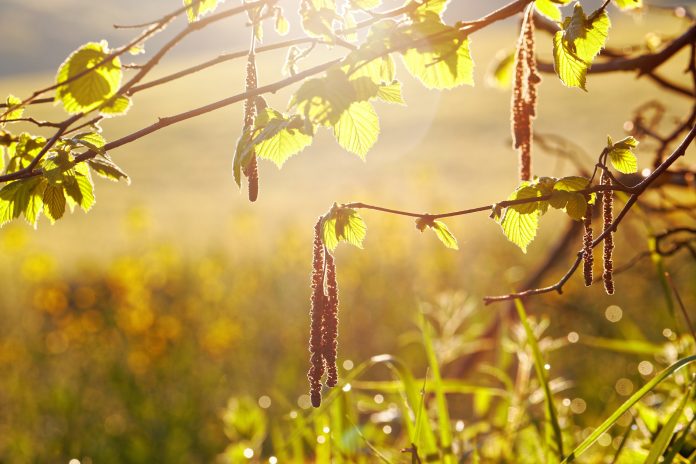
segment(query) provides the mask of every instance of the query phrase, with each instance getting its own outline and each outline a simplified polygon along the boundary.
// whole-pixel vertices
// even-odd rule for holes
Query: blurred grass
[[[0,460],[4,462],[65,462],[72,457],[89,457],[95,462],[211,462],[231,443],[263,451],[258,436],[240,435],[236,417],[250,418],[291,456],[333,456],[336,444],[316,442],[325,427],[345,431],[347,450],[361,450],[365,441],[390,451],[389,459],[405,461],[398,448],[420,440],[435,450],[434,428],[418,429],[418,423],[438,422],[429,416],[418,419],[421,383],[431,365],[425,389],[436,392],[442,420],[444,398],[453,423],[491,412],[490,429],[515,406],[506,387],[482,372],[465,371],[467,355],[445,347],[471,346],[499,369],[511,369],[513,354],[500,348],[501,339],[482,341],[478,337],[500,306],[482,307],[479,297],[513,288],[540,259],[558,230],[559,215],[547,217],[528,257],[503,238],[498,226],[484,215],[447,221],[460,243],[460,253],[442,249],[433,234],[419,234],[411,221],[364,212],[369,229],[364,251],[340,248],[337,255],[342,306],[339,359],[357,365],[379,353],[394,353],[404,359],[399,386],[410,376],[403,417],[414,414],[403,435],[400,420],[378,421],[370,415],[388,412],[397,400],[388,372],[378,370],[355,382],[355,391],[338,390],[326,416],[305,425],[302,411],[308,407],[305,391],[308,285],[312,224],[334,202],[360,201],[413,210],[437,211],[481,205],[502,199],[516,186],[516,156],[509,144],[509,93],[480,86],[441,93],[425,91],[399,68],[408,107],[379,106],[383,134],[365,163],[339,149],[328,133],[321,134],[310,149],[288,162],[282,171],[262,162],[260,202],[249,206],[232,181],[231,160],[242,117],[239,105],[174,126],[111,153],[132,177],[133,186],[97,181],[97,206],[87,216],[79,212],[51,226],[42,221],[37,232],[14,223],[0,231],[2,293],[0,297]],[[572,280],[562,298],[552,295],[534,300],[527,309],[552,317],[551,334],[562,341],[570,331],[579,333],[581,342],[545,353],[554,374],[577,382],[566,398],[587,401],[587,412],[570,414],[579,428],[594,424],[628,395],[613,386],[620,378],[641,385],[638,362],[674,360],[672,351],[654,356],[641,349],[648,343],[661,346],[679,329],[667,312],[648,261],[631,274],[616,276],[620,300]],[[618,137],[633,108],[645,99],[660,98],[677,117],[690,105],[642,81],[621,75],[589,77],[589,95],[562,87],[551,75],[542,84],[538,132],[564,134],[591,155],[602,149],[606,132]],[[102,123],[110,141],[164,117],[241,91],[243,64],[237,61],[138,96],[128,117]],[[424,351],[416,328],[421,301],[431,302],[440,312],[452,290],[467,293],[469,336],[459,327],[449,346],[440,333]],[[515,44],[514,29],[511,24],[478,34],[471,40],[479,84],[495,51]],[[694,267],[679,259],[667,263],[690,308],[694,306]],[[33,75],[0,80],[2,92],[23,95],[51,80],[51,76]],[[636,220],[619,244],[619,260],[647,247],[643,227]],[[654,26],[627,20],[615,21],[615,43],[629,43]],[[534,171],[546,175],[574,174],[571,167],[537,151]],[[260,58],[261,84],[280,79],[281,52]],[[635,340],[631,354],[606,354],[611,338]],[[163,63],[162,75],[205,58],[200,56]],[[474,432],[442,428],[442,442],[477,436]],[[264,394],[271,399],[268,424],[253,410]],[[623,318],[612,324],[603,315],[610,303],[623,307]],[[290,89],[268,97],[271,104],[284,109],[290,94]],[[40,118],[60,114],[46,105],[34,114]],[[363,437],[356,436],[346,416],[360,425]],[[433,370],[435,359],[442,364],[442,383]],[[298,437],[278,428],[294,423]],[[680,64],[666,70],[679,80]],[[364,463],[378,457],[361,454]],[[374,391],[387,398],[378,403]]]

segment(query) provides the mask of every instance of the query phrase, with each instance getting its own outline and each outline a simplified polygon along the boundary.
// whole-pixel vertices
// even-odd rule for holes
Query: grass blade
[[[432,382],[435,393],[439,427],[440,443],[443,453],[443,463],[448,464],[455,462],[452,452],[452,441],[453,443],[449,412],[438,361],[433,347],[432,338],[432,326],[421,313],[421,328],[423,335],[423,342],[429,366],[432,373]]]
[[[559,457],[562,461],[564,455],[563,448],[562,435],[555,407],[553,403],[553,399],[542,357],[536,338],[529,324],[525,310],[521,300],[516,299],[515,304],[519,317],[523,325],[528,341],[532,350],[534,365],[538,380],[544,391],[547,421],[550,425],[552,429],[556,447]]]
[[[665,369],[648,382],[617,409],[596,429],[584,440],[563,460],[561,464],[566,464],[572,462],[579,456],[592,446],[599,437],[616,423],[616,421],[644,396],[663,381],[682,367],[696,361],[696,354],[680,359]]]
[[[692,388],[689,389],[676,409],[672,414],[665,425],[663,426],[652,445],[648,456],[644,464],[656,464],[669,445],[673,434],[685,407],[692,393]]]

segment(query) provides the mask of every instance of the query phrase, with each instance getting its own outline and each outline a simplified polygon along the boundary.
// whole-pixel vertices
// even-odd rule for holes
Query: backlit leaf
[[[554,21],[559,22],[562,20],[562,15],[560,9],[561,4],[566,4],[571,0],[562,0],[558,1],[548,0],[535,0],[535,7],[538,12],[543,15]]]
[[[605,45],[610,25],[609,17],[604,10],[586,17],[580,3],[576,3],[572,17],[565,18],[562,30],[554,34],[554,64],[556,72],[565,85],[571,87],[579,87],[586,91],[586,75],[595,57]]]
[[[121,179],[124,179],[130,185],[130,179],[128,175],[109,158],[94,158],[87,161],[87,162],[92,170],[101,177],[117,182]]]
[[[92,42],[84,45],[70,55],[63,63],[59,69],[56,79],[57,84],[68,82],[57,87],[56,92],[56,100],[61,101],[67,113],[78,113],[92,110],[105,102],[115,95],[121,83],[122,73],[120,59],[116,57],[103,62],[110,55],[106,42],[96,43]],[[71,82],[66,81],[86,71],[90,71]]]
[[[108,117],[122,115],[126,114],[130,108],[132,104],[132,99],[124,95],[119,95],[119,96],[108,101],[98,109],[102,116]]]
[[[443,222],[435,220],[430,227],[431,227],[437,236],[440,241],[448,248],[458,250],[458,244],[456,239]]]
[[[249,145],[256,151],[256,155],[260,158],[271,160],[280,168],[290,157],[300,152],[312,143],[313,137],[303,132],[303,120],[298,116],[287,118],[279,112],[271,108],[265,108],[256,119],[254,136]]]
[[[335,137],[339,144],[347,150],[358,155],[364,159],[367,153],[377,140],[380,128],[378,116],[369,102],[365,101],[358,101],[351,104],[347,110],[342,113],[338,121],[333,127]]]
[[[54,223],[64,215],[66,202],[62,185],[47,183],[43,196],[44,209],[44,213],[49,219],[52,224]]]
[[[327,215],[323,218],[322,227],[322,238],[325,246],[330,250],[334,250],[340,241],[344,241],[362,249],[362,243],[366,235],[367,227],[363,220],[354,209],[334,205]]]
[[[641,8],[643,7],[643,0],[614,0],[617,6],[622,9],[624,10],[628,10],[632,9]]]
[[[527,251],[527,247],[535,238],[538,227],[540,213],[537,211],[527,214],[523,214],[512,208],[507,208],[503,214],[500,224],[506,237],[520,248],[525,254]]]
[[[614,168],[618,171],[625,174],[629,174],[637,172],[637,159],[633,151],[637,146],[639,142],[633,137],[629,136],[615,143],[609,138],[607,147],[609,160]]]
[[[515,56],[513,52],[508,52],[501,50],[496,56],[486,76],[486,83],[490,86],[502,89],[506,89],[511,86],[513,73]]]
[[[15,96],[10,94],[6,99],[7,109],[1,112],[0,113],[6,112],[4,119],[7,120],[11,120],[21,118],[24,112],[24,108],[17,106],[23,103],[21,99]],[[3,122],[2,126],[6,125]]]
[[[218,7],[219,0],[183,0],[183,4],[188,7],[187,10],[187,15],[189,23],[195,22],[198,19],[205,14],[213,11]]]
[[[403,100],[401,83],[399,81],[395,81],[390,84],[382,85],[378,87],[376,97],[385,102],[398,104],[403,105],[407,104]]]

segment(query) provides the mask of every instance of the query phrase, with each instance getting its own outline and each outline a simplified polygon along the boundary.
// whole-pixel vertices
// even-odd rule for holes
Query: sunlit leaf
[[[456,238],[449,230],[446,225],[446,224],[441,221],[430,218],[426,216],[427,217],[421,217],[416,220],[416,225],[418,229],[422,231],[426,228],[432,229],[435,233],[438,239],[448,248],[458,250],[458,244]]]
[[[507,208],[503,214],[500,224],[506,237],[513,243],[517,245],[526,254],[528,245],[532,242],[535,237],[538,228],[540,215],[538,211],[526,214],[522,214],[513,208]]]
[[[330,250],[334,250],[340,241],[344,241],[362,249],[362,243],[366,235],[367,227],[363,220],[354,209],[334,205],[328,214],[323,218],[322,225],[322,238],[325,246]]]
[[[43,196],[44,209],[44,213],[49,220],[53,224],[64,215],[65,211],[66,202],[63,187],[62,185],[57,184],[47,183]]]
[[[280,35],[287,35],[290,27],[289,23],[283,14],[282,8],[275,11],[277,11],[274,24],[276,32]]]
[[[207,13],[214,11],[217,7],[220,2],[219,0],[183,0],[183,5],[188,7],[187,10],[187,15],[189,23],[194,22]]]
[[[408,48],[403,54],[404,63],[411,74],[419,79],[427,89],[450,89],[464,84],[473,85],[473,72],[474,66],[469,49],[469,38],[457,38],[457,29],[443,25],[437,14],[430,14],[423,17],[421,21],[414,23],[409,31],[404,33],[407,39],[423,42],[416,47]],[[429,36],[437,36],[439,39],[430,39]],[[451,38],[447,39],[448,34]]]
[[[342,147],[349,151],[358,155],[364,159],[367,153],[377,140],[380,130],[379,119],[371,104],[365,101],[353,102],[348,109],[342,113],[338,121],[333,127],[335,138]]]
[[[122,179],[126,180],[127,183],[130,184],[130,179],[128,175],[109,158],[94,158],[87,161],[87,162],[92,170],[101,177],[117,182]]]
[[[132,104],[132,99],[124,95],[119,95],[119,96],[108,101],[103,105],[99,109],[100,115],[108,117],[122,115],[126,114],[130,108]]]
[[[56,90],[56,100],[61,101],[67,113],[76,113],[89,111],[104,103],[116,94],[121,82],[122,74],[120,59],[116,57],[108,59],[110,51],[108,49],[106,42],[96,43],[92,42],[84,45],[70,55],[60,67],[55,81],[60,84],[86,71],[89,71],[80,77],[65,84],[59,85]]]
[[[629,136],[615,143],[614,144],[609,136],[607,149],[609,160],[614,168],[618,171],[625,174],[631,174],[637,172],[637,158],[633,151],[638,145],[639,143],[633,136]]]
[[[614,1],[618,7],[624,10],[628,10],[632,9],[641,8],[643,7],[643,0],[614,0]]]
[[[290,157],[300,152],[312,143],[313,137],[303,132],[303,120],[297,116],[287,118],[279,112],[271,108],[266,108],[257,116],[255,124],[255,133],[249,147],[253,147],[258,157],[272,161],[280,168]]]
[[[605,45],[610,25],[609,17],[604,10],[586,17],[580,3],[576,3],[572,17],[565,18],[562,30],[554,34],[554,65],[557,73],[564,84],[570,87],[579,87],[586,91],[586,75],[595,57]]]
[[[4,119],[9,120],[17,119],[21,118],[24,112],[24,108],[19,106],[23,101],[19,98],[11,94],[6,98],[7,109],[2,112],[6,112]],[[2,123],[3,127],[6,123]]]
[[[535,0],[535,7],[538,12],[543,15],[554,21],[559,22],[562,20],[562,15],[560,9],[561,4],[566,4],[571,0]]]
[[[381,100],[385,102],[398,104],[402,105],[406,104],[403,98],[402,93],[402,87],[400,81],[395,81],[390,84],[384,85],[379,85],[376,96]]]
[[[565,208],[566,213],[573,219],[577,221],[581,220],[585,215],[587,207],[587,203],[586,199],[584,195],[580,193],[571,193],[568,197]]]

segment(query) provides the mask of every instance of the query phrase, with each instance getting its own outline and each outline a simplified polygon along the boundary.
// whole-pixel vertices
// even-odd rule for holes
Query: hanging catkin
[[[250,201],[254,202],[258,196],[259,187],[258,168],[255,151],[252,149],[250,161],[241,168],[248,181],[248,196]],[[257,88],[257,75],[255,61],[255,53],[252,43],[252,48],[248,56],[246,71],[246,92],[252,91]],[[245,100],[244,107],[244,123],[243,134],[252,130],[256,115],[256,104],[255,97],[250,97]]]
[[[613,232],[609,231],[613,221],[613,192],[610,190],[605,190],[602,195],[603,217],[604,233],[606,233],[604,240],[603,255],[604,268],[603,277],[604,285],[606,292],[610,295],[614,294],[613,269],[613,261],[612,257],[614,245],[613,242]],[[604,172],[601,178],[601,184],[607,186],[612,186],[612,181],[608,174]]]
[[[585,286],[590,286],[593,281],[593,266],[594,262],[593,257],[593,249],[592,245],[593,241],[592,218],[592,205],[588,204],[586,210],[584,220],[583,252],[583,273]]]
[[[529,5],[524,15],[515,58],[515,65],[512,95],[512,131],[514,148],[518,149],[519,155],[519,174],[520,180],[531,180],[532,124],[532,120],[536,114],[537,86],[541,82],[541,78],[537,70],[535,54],[535,40],[533,18],[533,4]]]
[[[326,383],[327,387],[333,387],[337,385],[338,381],[338,375],[336,363],[337,355],[338,313],[338,293],[336,277],[336,269],[334,257],[328,251],[325,256],[326,258],[326,304],[324,308],[324,321],[322,329],[322,344],[323,352],[326,363],[327,375],[327,379]]]
[[[321,403],[321,380],[325,369],[322,345],[322,338],[325,306],[327,298],[324,293],[325,259],[325,249],[321,237],[321,218],[315,226],[313,249],[313,265],[311,287],[312,291],[311,300],[311,310],[310,315],[311,323],[309,344],[310,358],[310,368],[307,375],[309,379],[311,404],[317,408]]]

